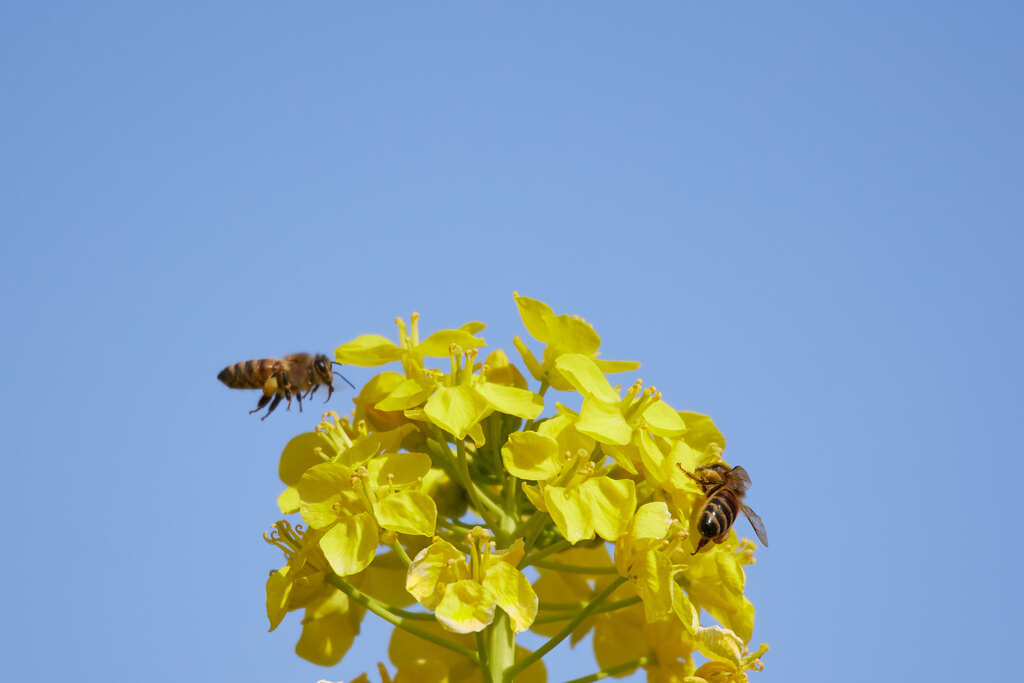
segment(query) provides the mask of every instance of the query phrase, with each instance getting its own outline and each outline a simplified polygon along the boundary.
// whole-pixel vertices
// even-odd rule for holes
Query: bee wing
[[[734,466],[730,472],[730,475],[734,478],[733,481],[740,484],[743,491],[744,491],[752,485],[749,475],[742,466]]]
[[[742,505],[742,510],[748,519],[755,533],[763,546],[767,547],[768,545],[766,532],[763,521],[761,519],[748,505]]]

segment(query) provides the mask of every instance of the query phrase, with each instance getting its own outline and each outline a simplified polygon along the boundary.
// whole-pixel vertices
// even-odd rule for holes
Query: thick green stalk
[[[515,659],[515,635],[512,629],[510,619],[504,611],[499,608],[495,612],[495,618],[487,630],[488,651],[487,670],[488,679],[494,683],[501,683],[512,678],[506,679],[506,672],[513,667]]]

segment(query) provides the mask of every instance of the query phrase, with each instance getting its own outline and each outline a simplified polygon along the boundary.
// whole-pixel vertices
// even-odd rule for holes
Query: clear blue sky
[[[0,11],[0,219],[3,232],[2,298],[7,518],[0,678],[13,681],[345,681],[383,657],[382,628],[368,627],[358,651],[333,670],[321,670],[292,655],[299,619],[266,634],[264,580],[281,559],[259,536],[276,517],[276,458],[290,435],[310,429],[319,411],[280,413],[263,423],[246,414],[256,397],[224,389],[214,376],[229,361],[301,350],[325,350],[364,332],[393,333],[393,316],[419,311],[427,329],[484,319],[490,344],[507,348],[521,328],[511,296],[513,289],[589,319],[603,336],[606,357],[636,359],[673,406],[709,413],[729,437],[728,459],[745,465],[755,481],[749,500],[765,520],[772,542],[749,573],[748,591],[759,610],[754,639],[773,646],[756,681],[991,680],[1019,671],[1021,596],[1020,467],[1024,142],[1022,11],[1016,3],[777,3],[716,11],[691,3],[552,3],[497,7],[497,3],[238,4],[7,3]],[[590,658],[558,649],[551,683],[592,672]],[[372,372],[348,369],[357,384]]]

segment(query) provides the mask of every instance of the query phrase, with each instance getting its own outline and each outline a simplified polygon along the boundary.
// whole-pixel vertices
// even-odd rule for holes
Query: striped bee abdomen
[[[280,359],[258,359],[236,363],[225,368],[218,374],[217,378],[230,388],[247,389],[255,389],[262,388],[269,377],[280,369]]]
[[[698,529],[703,536],[710,539],[715,539],[725,534],[731,527],[737,515],[737,503],[733,496],[721,491],[708,498],[700,515],[698,523]]]

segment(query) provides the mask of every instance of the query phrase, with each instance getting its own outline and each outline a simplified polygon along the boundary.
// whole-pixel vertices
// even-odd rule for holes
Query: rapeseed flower
[[[378,335],[362,335],[334,349],[337,362],[379,369],[358,392],[349,416],[328,412],[314,429],[291,438],[282,453],[277,472],[285,487],[277,501],[282,514],[300,516],[305,526],[280,521],[266,539],[283,550],[287,562],[268,577],[265,602],[272,631],[291,611],[305,611],[296,654],[328,667],[351,651],[367,611],[395,626],[387,656],[395,674],[382,662],[377,665],[381,683],[545,683],[544,655],[566,638],[573,646],[592,633],[596,671],[589,680],[644,670],[648,681],[663,683],[742,683],[761,668],[767,644],[751,650],[755,612],[746,592],[746,570],[754,561],[754,544],[731,531],[695,552],[702,537],[696,522],[708,496],[687,473],[724,462],[725,438],[708,415],[675,409],[661,392],[637,379],[624,388],[608,376],[637,369],[640,363],[600,359],[601,338],[580,316],[557,314],[541,300],[513,295],[527,334],[544,349],[536,356],[522,337],[513,338],[524,372],[499,348],[483,354],[482,322],[442,329],[420,340],[419,315],[397,320],[398,341]],[[527,630],[548,639],[532,653],[516,644],[517,636]],[[545,402],[550,389],[578,396],[578,411],[559,400]]]

